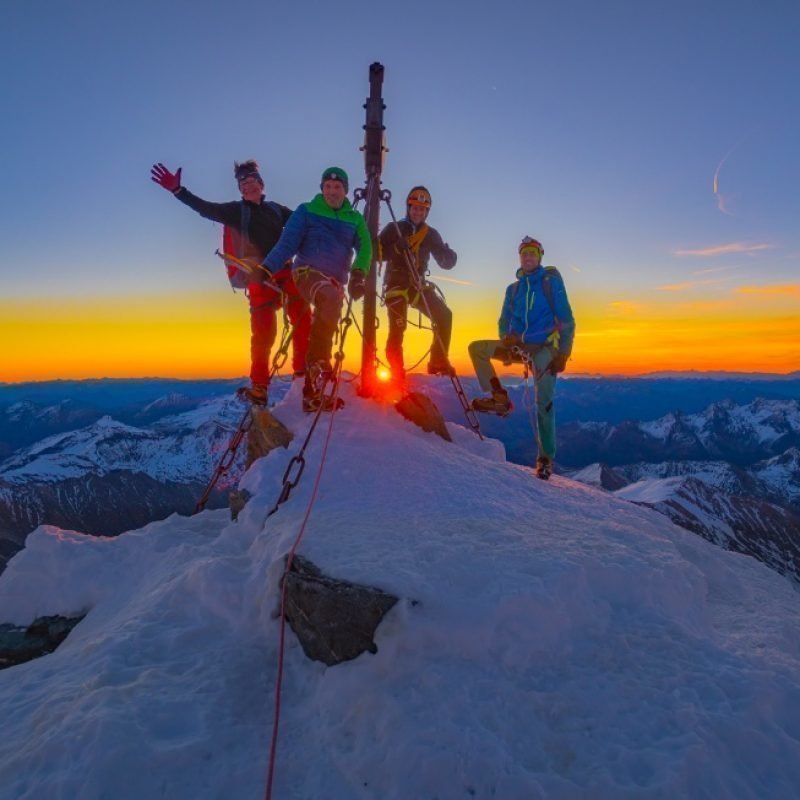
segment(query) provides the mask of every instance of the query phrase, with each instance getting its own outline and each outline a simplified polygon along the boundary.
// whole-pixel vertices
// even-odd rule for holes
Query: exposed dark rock
[[[255,460],[268,454],[271,450],[281,447],[286,448],[293,438],[293,434],[265,408],[258,408],[252,407],[251,412],[252,421],[247,434],[247,447],[246,468],[250,467]]]
[[[382,618],[397,602],[397,598],[377,588],[359,585],[325,576],[314,564],[301,556],[295,555],[292,560],[290,572],[286,575],[286,618],[299,640],[307,657],[330,666],[356,658],[364,652],[377,653],[377,646],[374,641],[374,634]]]
[[[584,469],[567,475],[572,479],[611,492],[617,491],[630,483],[624,476],[613,469],[606,464],[602,463],[593,465]]]
[[[0,574],[2,574],[8,562],[24,546],[11,539],[2,537],[2,533],[0,533]]]
[[[252,495],[245,489],[234,490],[229,493],[229,505],[232,521],[237,521],[239,515]]]
[[[50,616],[37,618],[29,627],[20,627],[8,624],[0,624],[0,669],[10,667],[34,659],[52,652],[65,640],[70,632],[86,615],[76,617]]]
[[[432,400],[426,395],[419,392],[409,392],[394,405],[397,411],[407,419],[420,427],[425,431],[435,433],[447,441],[453,441],[447,429],[444,418]]]

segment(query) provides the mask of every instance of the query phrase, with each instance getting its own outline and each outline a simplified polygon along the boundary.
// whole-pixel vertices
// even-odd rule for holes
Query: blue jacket
[[[291,215],[279,240],[262,262],[272,273],[277,272],[288,259],[295,257],[293,268],[307,266],[334,278],[342,284],[347,283],[350,269],[358,269],[365,273],[369,272],[372,254],[371,239],[363,216],[354,210],[346,198],[341,209],[333,210],[324,200],[322,194],[318,194],[311,202],[300,205]],[[353,262],[353,252],[355,248],[357,253]]]
[[[520,268],[517,272],[517,281],[507,287],[498,326],[501,338],[508,334],[518,334],[526,344],[551,344],[560,352],[569,355],[573,343],[575,323],[562,277],[556,268],[540,266],[527,275]],[[546,294],[543,281],[548,281],[552,292],[552,308]]]

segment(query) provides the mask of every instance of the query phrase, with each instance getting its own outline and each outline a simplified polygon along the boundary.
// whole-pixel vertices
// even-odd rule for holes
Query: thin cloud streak
[[[744,286],[736,287],[734,291],[741,294],[778,295],[800,296],[800,284],[771,284],[773,285],[753,286]]]
[[[736,269],[735,267],[723,266],[725,267],[720,267],[704,269],[691,272],[690,274],[697,276],[707,274],[719,273],[729,271]]]
[[[751,253],[771,249],[772,245],[765,243],[749,244],[737,242],[705,248],[673,251],[675,256],[691,256],[710,257],[734,253]]]
[[[435,279],[437,281],[441,281],[467,286],[475,286],[476,284],[472,282],[464,280],[447,277],[445,276],[437,275]]]
[[[693,281],[671,284],[667,284],[656,287],[658,291],[682,291],[702,286],[715,285],[725,282],[726,279],[706,279],[708,280]]]
[[[733,146],[725,155],[719,163],[714,173],[712,186],[718,209],[723,213],[732,217],[736,216],[726,205],[729,196],[724,194],[719,191],[719,178],[722,167],[733,153],[749,138],[749,133]]]

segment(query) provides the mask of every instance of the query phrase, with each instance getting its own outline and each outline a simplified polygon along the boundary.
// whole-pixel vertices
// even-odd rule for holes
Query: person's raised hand
[[[176,173],[172,173],[161,163],[156,163],[151,169],[151,179],[168,191],[175,193],[181,188],[181,176],[182,168],[178,168]]]

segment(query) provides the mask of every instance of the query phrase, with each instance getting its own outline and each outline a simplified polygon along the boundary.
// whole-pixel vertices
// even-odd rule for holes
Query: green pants
[[[538,456],[554,460],[556,449],[554,395],[556,377],[547,370],[555,353],[549,345],[523,345],[522,348],[532,357],[535,370],[534,378],[536,406]],[[500,340],[478,340],[469,344],[469,353],[481,388],[485,391],[492,391],[491,379],[497,377],[491,359],[501,360],[504,364],[522,363],[520,359],[512,354],[509,349],[504,347]]]

